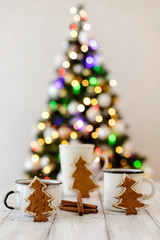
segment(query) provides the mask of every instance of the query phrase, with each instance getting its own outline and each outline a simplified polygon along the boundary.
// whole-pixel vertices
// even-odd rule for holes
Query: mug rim
[[[125,174],[123,173],[130,174],[139,174],[144,173],[144,170],[140,169],[129,169],[117,168],[113,168],[111,169],[107,169],[103,170],[104,174],[105,172],[108,173],[113,174],[111,173],[115,174],[118,173]]]
[[[61,144],[60,143],[59,148],[67,148],[80,147],[84,148],[85,147],[90,147],[94,148],[96,146],[93,144]]]
[[[58,180],[48,179],[39,179],[42,180],[47,186],[52,185],[57,185],[62,184],[62,182]],[[33,179],[29,178],[31,179],[19,179],[15,181],[16,184],[29,185]]]

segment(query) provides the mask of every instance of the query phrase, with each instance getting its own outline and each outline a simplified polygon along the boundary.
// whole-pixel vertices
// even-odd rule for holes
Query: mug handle
[[[155,184],[153,180],[145,177],[143,177],[143,181],[146,182],[150,184],[152,189],[150,193],[150,194],[145,195],[143,198],[145,200],[147,200],[151,198],[155,195],[155,188],[156,190]]]
[[[9,191],[9,192],[5,194],[3,201],[5,206],[8,208],[13,210],[14,209],[20,209],[17,207],[13,207],[8,205],[7,200],[9,196],[10,195],[14,193],[19,193],[19,191],[15,191],[17,190],[13,191]]]
[[[103,157],[104,159],[104,165],[103,166],[98,173],[93,176],[96,181],[101,179],[103,176],[103,170],[105,170],[107,168],[108,160],[107,156],[103,154],[98,154],[93,156],[96,158],[99,157]]]

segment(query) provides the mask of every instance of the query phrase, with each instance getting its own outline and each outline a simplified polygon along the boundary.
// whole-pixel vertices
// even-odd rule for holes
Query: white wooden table
[[[155,196],[153,199],[146,201],[150,206],[145,209],[139,211],[137,215],[129,215],[127,216],[123,213],[117,213],[108,211],[103,208],[103,186],[101,185],[100,189],[92,193],[90,199],[83,199],[84,202],[98,205],[99,212],[96,214],[91,214],[80,216],[77,213],[58,210],[56,214],[49,217],[49,222],[34,223],[33,218],[29,216],[25,216],[17,210],[9,210],[4,207],[2,201],[4,193],[10,189],[0,189],[0,240],[42,240],[92,240],[160,240],[160,182],[156,183],[157,189]],[[62,199],[72,200],[72,201],[77,199],[66,197],[62,195]]]

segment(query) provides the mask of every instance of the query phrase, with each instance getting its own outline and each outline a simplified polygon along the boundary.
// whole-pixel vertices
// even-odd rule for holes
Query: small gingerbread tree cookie
[[[93,177],[93,173],[87,167],[87,162],[80,156],[78,156],[78,157],[74,163],[75,168],[72,174],[73,181],[71,185],[71,189],[77,191],[77,192],[81,192],[82,197],[89,197],[89,192],[92,191],[93,191],[98,188],[98,186],[94,181],[92,177]]]
[[[48,218],[45,216],[55,211],[56,210],[51,204],[51,202],[54,198],[48,193],[44,190],[47,188],[47,185],[37,177],[35,176],[31,183],[29,184],[29,188],[33,191],[26,200],[27,201],[29,202],[28,206],[26,207],[24,211],[29,214],[34,216],[34,222],[48,221]]]
[[[113,207],[126,210],[126,215],[133,214],[137,214],[137,210],[143,208],[147,207],[148,205],[141,202],[141,200],[145,195],[142,194],[135,191],[133,187],[138,183],[138,182],[131,178],[126,174],[124,174],[123,179],[123,181],[116,187],[123,187],[124,189],[119,195],[114,198],[119,199],[119,200],[115,205],[114,203]]]

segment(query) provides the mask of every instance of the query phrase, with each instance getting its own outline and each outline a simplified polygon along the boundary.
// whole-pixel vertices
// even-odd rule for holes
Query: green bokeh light
[[[141,161],[137,160],[135,160],[133,164],[135,168],[140,168],[142,164]]]
[[[116,142],[116,135],[114,134],[110,134],[108,138],[108,142],[110,145],[114,145]]]
[[[54,111],[55,109],[56,111],[57,105],[55,101],[51,101],[49,104],[50,108]]]
[[[77,86],[73,87],[74,90],[80,90],[81,86],[79,83]]]
[[[75,94],[79,94],[80,93],[80,89],[76,90],[77,89],[73,88],[73,93]]]
[[[93,67],[93,68],[96,73],[100,75],[103,74],[104,71],[102,67],[98,65],[96,66]]]
[[[97,79],[95,77],[91,77],[90,79],[89,77],[89,83],[94,86],[95,85],[97,85]]]

